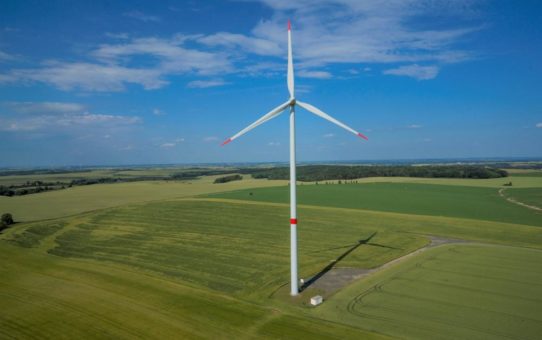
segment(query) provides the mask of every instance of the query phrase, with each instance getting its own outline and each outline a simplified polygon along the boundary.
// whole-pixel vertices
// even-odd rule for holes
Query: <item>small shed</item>
[[[322,296],[319,295],[312,297],[310,300],[311,305],[316,306],[322,303],[323,301],[323,300]]]

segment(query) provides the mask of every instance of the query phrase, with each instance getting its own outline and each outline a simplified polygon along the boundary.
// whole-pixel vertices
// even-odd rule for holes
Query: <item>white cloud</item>
[[[14,55],[13,57],[12,55],[2,51],[0,51],[0,62],[4,61],[8,61],[14,59]]]
[[[84,110],[85,106],[77,103],[63,102],[7,102],[2,105],[6,106],[13,111],[19,113],[27,114],[32,113],[67,113],[80,112]]]
[[[118,148],[119,151],[130,151],[134,150],[134,147],[132,145],[128,145],[123,147]]]
[[[40,82],[52,85],[62,90],[75,90],[108,92],[123,91],[127,84],[137,84],[148,90],[158,89],[170,83],[165,78],[169,75],[184,74],[207,75],[230,73],[233,68],[228,56],[220,52],[213,53],[182,47],[188,37],[176,35],[170,39],[146,38],[133,39],[125,43],[113,44],[103,44],[89,54],[96,60],[91,62],[72,62],[50,61],[42,63],[41,67],[30,69],[15,69],[5,75],[0,75],[0,82]],[[152,61],[145,67],[134,68],[132,61],[138,56],[147,56]]]
[[[180,143],[185,141],[185,139],[183,138],[176,138],[175,141],[176,143]]]
[[[153,114],[157,116],[167,115],[166,114],[166,113],[161,110],[157,108],[154,108],[152,111]]]
[[[305,70],[301,70],[296,74],[300,76],[300,77],[309,78],[324,79],[328,79],[332,77],[331,73],[330,73],[326,71],[313,71]]]
[[[536,128],[542,128],[542,121],[541,123],[537,123],[536,126]]]
[[[213,136],[207,136],[209,137],[205,137],[204,140],[206,142],[212,142],[220,140],[217,138],[219,137]]]
[[[198,42],[209,46],[234,49],[235,48],[240,48],[247,52],[267,56],[279,56],[283,52],[278,42],[276,42],[266,39],[262,39],[254,37],[251,37],[240,34],[236,34],[224,32],[220,32],[212,35],[204,36],[198,39]]]
[[[410,124],[412,125],[408,125],[407,128],[412,129],[417,129],[422,128],[422,126],[417,124]]]
[[[331,138],[335,136],[335,134],[331,133],[326,133],[328,134],[324,134],[323,137],[326,138]]]
[[[437,66],[420,66],[416,64],[408,65],[401,66],[397,68],[386,70],[382,72],[387,75],[406,76],[414,78],[420,80],[425,80],[434,79],[438,75],[439,69]]]
[[[141,118],[134,116],[89,113],[83,105],[75,103],[45,102],[10,102],[4,104],[8,111],[0,121],[0,130],[16,132],[21,131],[47,131],[51,130],[55,131],[60,130],[70,131],[79,128],[91,128],[95,127],[101,130],[129,126],[141,123]]]
[[[86,113],[80,114],[45,115],[18,118],[10,118],[0,120],[0,130],[17,132],[18,131],[32,131],[54,129],[63,129],[65,130],[70,128],[85,127],[100,126],[109,128],[122,126],[133,125],[141,122],[140,117],[113,115],[96,114]]]
[[[129,35],[126,33],[118,33],[106,32],[105,35],[110,38],[114,39],[125,40],[129,39]]]
[[[22,81],[39,82],[47,83],[56,87],[62,90],[69,90],[78,89],[86,91],[121,91],[125,89],[125,83],[133,83],[138,84],[149,90],[156,89],[169,83],[161,78],[162,74],[160,70],[152,69],[138,69],[125,67],[117,65],[106,65],[87,63],[69,63],[53,62],[39,69],[30,69],[16,70],[11,73],[14,78]]]
[[[431,61],[446,62],[457,62],[472,58],[469,52],[454,48],[454,45],[467,35],[480,29],[480,26],[456,27],[446,29],[432,28],[429,24],[422,28],[411,25],[413,18],[438,16],[453,20],[462,17],[474,7],[476,2],[466,3],[462,1],[452,2],[441,0],[420,0],[388,1],[384,3],[380,1],[334,0],[303,0],[299,1],[271,0],[261,0],[273,9],[274,13],[270,20],[261,20],[252,31],[252,37],[274,41],[285,49],[284,34],[286,18],[294,17],[293,25],[294,57],[305,66],[325,65],[332,63],[385,63]]]
[[[297,85],[296,83],[295,89],[296,93],[310,93],[312,91],[312,87],[308,85],[302,85],[304,84]]]
[[[187,84],[187,87],[192,88],[205,88],[221,86],[228,84],[228,83],[221,79],[213,79],[211,80],[198,80],[192,81]]]
[[[127,12],[123,13],[124,16],[139,20],[145,22],[158,22],[162,20],[157,16],[151,15],[149,15],[136,10],[134,10]]]
[[[187,41],[196,38],[191,36],[175,35],[170,39],[148,38],[142,38],[134,39],[127,43],[123,44],[106,44],[100,45],[98,49],[94,50],[91,54],[99,60],[105,63],[112,63],[119,64],[131,60],[131,56],[146,55],[153,58],[157,61],[154,67],[161,74],[177,74],[191,72],[205,75],[228,71],[232,68],[227,55],[219,52],[207,52],[191,48],[187,48],[183,46]]]
[[[271,146],[280,146],[280,142],[270,142],[266,145]]]
[[[159,146],[162,148],[166,148],[164,149],[172,148],[176,146],[176,143],[175,143],[167,142],[169,143],[164,143]]]
[[[70,61],[62,60],[44,62],[33,68],[13,69],[0,75],[0,83],[45,83],[64,90],[101,91],[123,91],[128,84],[138,84],[148,91],[169,85],[168,76],[177,75],[216,77],[231,73],[252,76],[283,76],[286,53],[285,22],[288,17],[293,17],[294,56],[297,74],[301,76],[326,79],[332,76],[328,71],[315,71],[336,63],[353,64],[347,67],[359,72],[355,64],[363,64],[365,73],[370,64],[403,64],[399,67],[391,66],[384,74],[408,76],[423,80],[435,78],[443,65],[473,59],[474,53],[457,47],[470,34],[484,28],[481,24],[465,24],[462,18],[475,10],[477,1],[414,0],[372,1],[342,0],[260,0],[272,10],[269,19],[260,20],[248,34],[225,32],[190,35],[175,35],[169,38],[131,38],[123,33],[105,33],[110,38],[115,39],[112,44],[103,44],[78,57],[70,56]],[[158,22],[161,18],[132,9],[123,15],[145,22]],[[206,87],[224,85],[223,80],[196,79],[188,87]],[[444,28],[433,23],[432,16],[453,24]],[[147,61],[144,66],[135,67],[140,57]],[[419,17],[425,18],[423,26],[412,24],[420,22]],[[0,52],[0,60],[8,55],[4,52]],[[430,64],[434,66],[420,66],[416,63]],[[261,57],[250,58],[251,53]]]

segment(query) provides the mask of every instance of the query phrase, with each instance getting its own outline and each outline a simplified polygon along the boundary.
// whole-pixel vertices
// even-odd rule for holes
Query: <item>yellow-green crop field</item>
[[[359,181],[355,184],[305,184],[299,187],[299,275],[307,280],[327,268],[330,274],[339,269],[365,270],[363,278],[340,282],[334,291],[310,286],[295,298],[288,297],[289,263],[289,217],[286,182],[251,179],[212,185],[213,177],[181,182],[140,182],[83,186],[37,194],[0,199],[0,213],[11,212],[18,223],[0,233],[0,338],[319,338],[350,339],[392,338],[433,339],[538,339],[542,331],[542,216],[539,211],[508,202],[506,194],[541,207],[542,177],[512,176],[504,197],[498,194],[503,185],[493,180],[468,180],[418,181],[404,179]],[[315,293],[324,295],[324,304],[311,308],[307,302]],[[436,240],[444,241],[441,246],[430,243]]]

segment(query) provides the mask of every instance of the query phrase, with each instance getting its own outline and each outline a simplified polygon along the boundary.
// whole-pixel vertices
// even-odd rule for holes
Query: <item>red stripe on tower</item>
[[[291,218],[290,220],[290,224],[294,224],[297,225],[297,219],[295,218]]]

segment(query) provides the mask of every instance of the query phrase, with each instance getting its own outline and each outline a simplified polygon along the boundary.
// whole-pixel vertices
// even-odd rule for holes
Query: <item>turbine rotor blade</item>
[[[251,130],[264,123],[276,117],[282,113],[287,107],[291,105],[291,101],[289,100],[270,111],[260,118],[233,136],[224,141],[221,145],[223,146],[227,144]]]
[[[288,22],[288,60],[287,79],[287,83],[290,96],[290,98],[294,98],[294,75],[293,64],[292,49],[291,28],[291,23],[289,19]]]
[[[319,109],[310,104],[301,102],[297,100],[296,99],[296,104],[310,112],[337,125],[350,132],[366,140],[369,140],[366,136],[359,132],[353,129],[341,122],[330,116]]]

